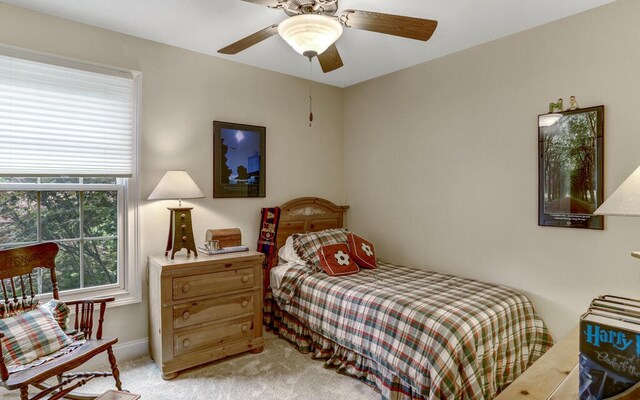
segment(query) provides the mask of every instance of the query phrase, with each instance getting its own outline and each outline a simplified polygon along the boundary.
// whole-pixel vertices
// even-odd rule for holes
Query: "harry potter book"
[[[613,301],[631,305],[640,306],[640,299],[636,299],[619,296],[613,295],[602,295],[597,298],[598,299]]]
[[[620,393],[631,387],[640,380],[640,324],[626,320],[615,318],[616,313],[610,313],[612,317],[600,315],[595,311],[590,311],[582,316],[580,324],[579,389],[579,400],[594,400],[605,399]]]
[[[634,313],[640,315],[640,301],[633,299],[610,295],[603,295],[595,299],[591,302],[591,306],[595,306],[603,308],[610,308],[616,310],[620,310],[627,313]]]
[[[594,314],[600,315],[618,320],[621,320],[638,324],[640,324],[640,314],[633,311],[600,306],[592,304],[587,311]]]

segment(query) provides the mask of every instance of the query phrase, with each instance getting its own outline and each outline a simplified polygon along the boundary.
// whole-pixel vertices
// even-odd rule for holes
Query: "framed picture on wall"
[[[540,115],[538,119],[539,163],[539,226],[548,226],[604,230],[603,216],[596,216],[592,214],[603,203],[604,149],[604,105],[586,108]]]
[[[266,131],[265,127],[234,123],[214,121],[213,126],[213,198],[222,198],[265,197],[266,190],[265,171],[265,154]]]

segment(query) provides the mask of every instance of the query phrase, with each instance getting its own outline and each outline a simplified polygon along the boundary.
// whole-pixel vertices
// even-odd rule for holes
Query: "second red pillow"
[[[352,233],[348,234],[348,243],[352,257],[359,267],[367,269],[374,269],[377,267],[377,263],[374,245],[365,239]]]

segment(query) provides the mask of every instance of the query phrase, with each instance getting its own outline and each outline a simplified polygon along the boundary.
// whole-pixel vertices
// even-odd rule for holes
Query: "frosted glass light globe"
[[[283,39],[298,53],[308,57],[312,57],[321,54],[341,36],[343,29],[339,21],[334,18],[317,14],[303,14],[288,18],[279,25],[278,32]]]

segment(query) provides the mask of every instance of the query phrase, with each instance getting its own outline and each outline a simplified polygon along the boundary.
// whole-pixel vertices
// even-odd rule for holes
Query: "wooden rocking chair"
[[[114,301],[114,297],[105,299],[70,301],[64,303],[75,312],[74,328],[78,332],[82,332],[86,341],[74,350],[24,370],[9,373],[5,361],[5,352],[0,341],[0,385],[9,390],[20,390],[20,400],[55,399],[65,398],[80,399],[94,399],[97,395],[85,395],[75,394],[71,392],[95,377],[114,376],[116,389],[122,390],[116,360],[111,347],[119,340],[116,338],[102,339],[102,327],[107,302]],[[33,282],[33,272],[38,268],[48,269],[51,280],[53,299],[59,299],[55,267],[55,258],[59,249],[56,243],[42,243],[33,245],[5,250],[0,250],[0,280],[3,299],[0,299],[0,305],[4,305],[4,310],[11,309],[20,304],[32,304],[36,295]],[[67,372],[78,367],[93,357],[106,351],[112,372]],[[94,308],[99,304],[99,316],[95,340],[92,335]],[[35,386],[40,392],[29,398],[28,386]],[[53,377],[57,378],[57,383],[47,385],[43,382]],[[6,333],[0,331],[0,340]]]

